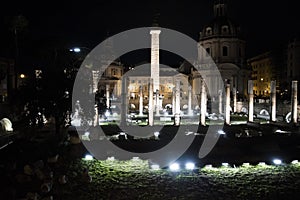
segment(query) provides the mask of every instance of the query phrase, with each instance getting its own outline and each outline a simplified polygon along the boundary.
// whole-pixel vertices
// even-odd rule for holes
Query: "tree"
[[[20,15],[13,17],[10,23],[10,28],[9,26],[10,31],[14,34],[15,54],[15,76],[18,77],[18,66],[20,61],[19,58],[20,51],[19,46],[19,37],[20,33],[24,32],[27,28],[29,23],[27,19],[23,15]],[[19,79],[15,79],[15,83],[17,86],[17,80]]]

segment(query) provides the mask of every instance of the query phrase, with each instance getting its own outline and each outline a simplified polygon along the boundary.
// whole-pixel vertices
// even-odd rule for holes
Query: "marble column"
[[[175,99],[176,101],[175,96],[175,88],[176,87],[172,88],[172,115],[175,115],[176,103]]]
[[[99,106],[95,105],[95,111],[94,122],[94,126],[98,126],[99,124],[99,120],[98,107]]]
[[[207,104],[207,94],[205,86],[205,84],[204,80],[201,80],[201,98],[200,109],[201,107],[200,116],[200,125],[205,126],[206,124],[206,120]]]
[[[271,81],[271,121],[274,122],[276,121],[276,81]]]
[[[153,126],[154,124],[153,108],[154,104],[153,106],[153,80],[154,79],[150,78],[149,85],[149,97],[148,101],[149,99],[148,103],[149,101],[148,106],[148,124],[149,126]]]
[[[108,110],[110,107],[110,90],[109,92],[110,87],[109,84],[106,84],[106,106]]]
[[[128,78],[124,76],[125,77],[122,77],[121,94],[121,112],[120,116],[121,118],[120,125],[123,126],[127,125],[127,114],[128,100],[127,96],[128,92],[127,83],[128,85]]]
[[[179,126],[180,124],[180,80],[176,80],[175,85],[175,108],[174,123],[175,126]]]
[[[297,87],[298,81],[292,81],[292,96],[291,100],[292,108],[292,120],[291,122],[295,124],[297,123],[298,116],[297,109],[298,104],[297,99]]]
[[[219,103],[219,107],[218,105],[219,110],[219,114],[222,114],[223,112],[223,97],[222,90],[219,90],[218,95],[219,99],[218,97]]]
[[[192,115],[193,114],[192,109],[192,88],[190,84],[188,87],[188,115]]]
[[[153,80],[153,91],[155,91],[159,90],[159,35],[161,31],[159,30],[152,30],[150,31],[151,37],[151,77]]]
[[[156,116],[160,115],[159,114],[160,107],[159,104],[160,106],[159,100],[160,102],[159,97],[159,90],[156,90],[155,95],[155,102]]]
[[[253,90],[253,80],[248,80],[248,93],[249,99],[248,114],[248,120],[249,122],[253,122],[254,106],[253,97],[254,99]]]
[[[236,87],[233,87],[233,112],[236,113],[237,111],[237,91]]]
[[[225,122],[228,126],[230,123],[230,84],[226,84],[226,100],[225,104],[226,102],[225,111]]]
[[[143,86],[140,86],[139,89],[139,115],[143,115],[143,90],[142,92],[143,87],[142,89]]]

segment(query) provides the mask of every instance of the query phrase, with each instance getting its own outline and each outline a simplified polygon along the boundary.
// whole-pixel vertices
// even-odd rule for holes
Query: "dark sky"
[[[111,35],[133,28],[140,27],[151,26],[154,13],[159,10],[160,16],[159,23],[161,27],[173,29],[184,33],[197,40],[198,40],[200,30],[213,18],[213,9],[212,11],[213,0],[171,0],[149,1],[138,0],[126,1],[107,0],[90,1],[49,1],[45,0],[32,3],[27,3],[30,1],[7,1],[5,6],[1,6],[0,20],[1,26],[0,33],[1,39],[0,56],[10,56],[13,43],[12,33],[8,31],[8,23],[11,17],[17,15],[22,14],[28,19],[29,23],[27,30],[23,34],[21,38],[24,48],[34,48],[42,43],[47,44],[57,40],[63,41],[66,45],[73,46],[86,46],[91,48],[97,46],[100,42],[104,40],[108,33]],[[240,25],[244,33],[247,44],[247,56],[249,57],[270,49],[277,46],[277,44],[283,44],[297,34],[299,34],[299,25],[300,13],[297,6],[290,0],[281,1],[259,0],[229,0],[229,15]],[[23,49],[26,53],[30,54],[29,51]]]

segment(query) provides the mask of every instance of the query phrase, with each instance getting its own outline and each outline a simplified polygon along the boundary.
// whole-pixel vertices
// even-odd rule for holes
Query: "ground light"
[[[293,164],[298,164],[299,163],[298,160],[294,160],[290,163]]]
[[[158,138],[160,134],[157,130],[156,132],[154,132],[155,139],[159,139]]]
[[[195,164],[191,162],[189,162],[185,164],[185,169],[188,170],[194,170],[195,168]]]
[[[249,167],[250,165],[250,163],[243,163],[242,166],[245,167]]]
[[[217,133],[221,135],[225,135],[226,133],[222,130],[218,130]]]
[[[173,171],[177,171],[181,168],[180,167],[178,163],[172,163],[169,167],[170,170]]]
[[[229,164],[227,163],[222,163],[222,166],[225,167],[229,167]]]
[[[260,162],[259,161],[258,166],[266,166],[266,163],[264,162]]]
[[[214,167],[210,164],[206,165],[203,167],[207,169],[212,169]]]
[[[115,157],[113,155],[112,157],[108,157],[107,160],[110,161],[115,161]]]
[[[159,165],[155,164],[153,164],[152,166],[151,164],[151,169],[154,170],[159,170],[160,169]]]
[[[85,156],[85,160],[93,160],[93,156],[92,156],[88,154],[86,155]]]
[[[282,161],[279,159],[273,159],[273,163],[276,165],[278,165],[282,164]]]

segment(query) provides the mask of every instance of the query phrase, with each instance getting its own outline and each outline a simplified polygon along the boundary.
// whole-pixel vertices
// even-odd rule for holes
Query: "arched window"
[[[207,27],[206,30],[206,35],[211,35],[212,33],[212,28],[211,27]]]
[[[227,34],[228,32],[228,26],[224,25],[226,26],[222,26],[222,32],[223,34]]]
[[[206,56],[209,56],[211,52],[210,53],[210,48],[206,48]]]
[[[223,46],[222,48],[222,52],[223,56],[228,56],[228,47],[227,46]]]

